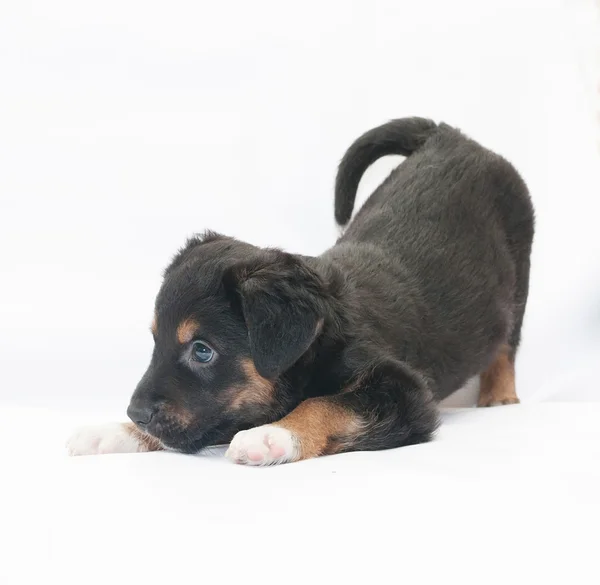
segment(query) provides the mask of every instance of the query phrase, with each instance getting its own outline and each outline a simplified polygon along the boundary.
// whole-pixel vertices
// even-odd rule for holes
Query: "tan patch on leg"
[[[163,450],[163,447],[158,439],[148,434],[141,431],[132,423],[125,423],[124,425],[133,438],[139,442],[139,451],[142,452],[156,451]]]
[[[189,318],[181,322],[178,327],[176,335],[179,342],[181,344],[189,343],[193,338],[199,328],[199,324],[193,319]]]
[[[308,399],[302,403],[288,415],[279,421],[272,424],[287,429],[292,433],[300,448],[300,459],[305,459],[343,451],[364,428],[365,424],[361,418],[351,411],[333,403],[331,399],[326,397]]]
[[[238,409],[246,405],[255,405],[268,404],[272,402],[274,393],[274,383],[260,375],[256,369],[254,362],[250,359],[243,359],[241,365],[247,379],[247,384],[240,387],[235,387],[232,391],[234,397],[231,403],[231,408]]]
[[[515,388],[515,376],[514,365],[511,361],[509,355],[509,347],[503,346],[492,364],[480,376],[480,388],[478,404],[479,407],[484,407],[519,403]]]

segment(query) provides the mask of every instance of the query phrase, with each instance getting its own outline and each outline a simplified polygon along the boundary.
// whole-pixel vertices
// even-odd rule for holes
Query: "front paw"
[[[85,427],[80,428],[71,436],[66,445],[67,451],[70,456],[106,454],[113,453],[132,453],[142,451],[140,441],[136,438],[134,430],[131,425],[124,423],[109,423],[105,424]]]
[[[235,463],[257,466],[273,465],[298,460],[300,456],[299,444],[296,436],[287,429],[273,425],[266,425],[239,432],[234,437],[225,456]]]

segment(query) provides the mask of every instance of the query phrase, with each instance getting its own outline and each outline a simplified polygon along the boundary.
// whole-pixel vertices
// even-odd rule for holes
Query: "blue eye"
[[[211,361],[214,356],[214,352],[207,344],[202,341],[194,341],[192,348],[192,355],[194,360],[201,363],[207,363]]]

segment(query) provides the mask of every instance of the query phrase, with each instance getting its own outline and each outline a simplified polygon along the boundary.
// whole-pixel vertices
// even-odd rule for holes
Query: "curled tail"
[[[408,156],[421,147],[425,142],[435,131],[437,126],[433,121],[423,118],[414,117],[393,120],[385,124],[370,130],[357,139],[348,149],[339,165],[335,187],[335,219],[339,225],[346,225],[351,217],[359,184],[362,176],[368,167],[381,157],[392,154]]]

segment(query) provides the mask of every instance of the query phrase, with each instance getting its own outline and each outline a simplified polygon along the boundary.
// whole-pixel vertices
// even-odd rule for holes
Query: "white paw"
[[[68,454],[72,456],[117,453],[132,453],[140,451],[140,443],[131,433],[131,427],[123,423],[109,423],[105,424],[85,427],[79,429],[71,436],[66,445]]]
[[[278,464],[297,460],[300,455],[298,441],[294,434],[283,428],[272,425],[266,425],[239,432],[234,437],[225,456],[235,463],[258,466]]]

